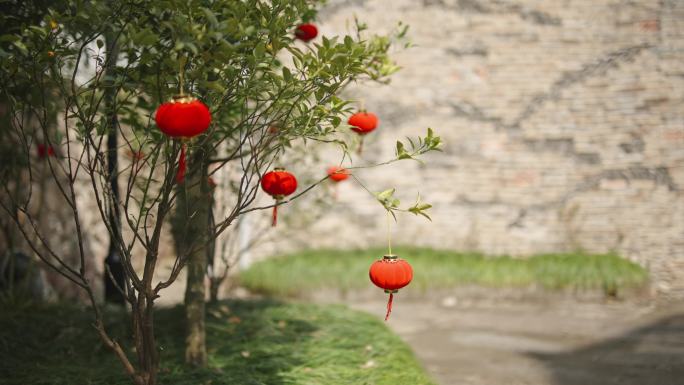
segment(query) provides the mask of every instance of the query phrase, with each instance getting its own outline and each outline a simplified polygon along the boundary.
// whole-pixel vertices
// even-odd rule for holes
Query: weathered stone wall
[[[325,35],[346,34],[346,26],[355,14],[377,32],[388,32],[400,19],[411,26],[410,37],[417,47],[395,54],[402,69],[388,86],[354,87],[347,96],[363,98],[367,108],[379,114],[382,126],[367,138],[362,163],[392,157],[396,138],[423,134],[426,127],[434,127],[445,141],[444,153],[430,156],[425,166],[412,162],[357,173],[374,191],[397,186],[403,201],[410,202],[418,191],[434,206],[432,223],[414,217],[402,217],[394,232],[395,242],[522,256],[537,253],[582,249],[592,252],[615,251],[651,269],[655,286],[658,292],[684,296],[684,2],[673,0],[656,1],[536,0],[361,0],[331,1],[318,20]],[[359,187],[347,182],[339,188],[339,198],[330,215],[277,249],[318,246],[351,247],[385,243],[385,218],[382,208]]]

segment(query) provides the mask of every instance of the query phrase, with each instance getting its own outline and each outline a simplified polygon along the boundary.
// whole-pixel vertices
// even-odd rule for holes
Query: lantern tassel
[[[385,321],[387,321],[391,313],[393,300],[393,293],[390,292],[389,299],[387,305],[387,312],[386,314]]]
[[[185,176],[187,168],[186,161],[186,147],[185,143],[183,143],[181,149],[181,151],[179,157],[179,163],[178,170],[176,176],[176,182],[181,185],[184,181]]]
[[[358,148],[357,153],[359,156],[362,155],[363,149],[364,140],[364,136],[361,136],[360,141],[359,147]]]
[[[277,224],[277,220],[278,202],[280,201],[276,200],[276,205],[274,205],[272,213],[272,227],[275,227]]]

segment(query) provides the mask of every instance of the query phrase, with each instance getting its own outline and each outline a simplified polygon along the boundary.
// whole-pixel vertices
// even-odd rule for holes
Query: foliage
[[[176,321],[182,317],[182,308],[162,309],[157,312],[162,360],[160,383],[178,385],[219,384],[242,385],[318,384],[333,385],[363,384],[386,385],[402,384],[433,385],[418,364],[407,346],[375,317],[340,306],[323,306],[262,301],[251,302],[234,301],[220,303],[210,308],[207,320],[209,359],[209,369],[191,369],[183,364],[183,326]],[[115,385],[129,382],[117,364],[98,342],[94,333],[82,333],[83,329],[89,327],[90,317],[87,311],[66,305],[54,305],[46,307],[6,308],[0,314],[0,382],[9,385],[41,384],[60,385]],[[116,327],[111,332],[122,339],[127,333],[125,315],[112,311],[106,315]]]
[[[462,253],[452,251],[399,247],[392,250],[412,264],[414,271],[414,278],[410,286],[402,290],[425,290],[456,287],[470,284],[494,287],[515,287],[538,286],[551,290],[570,289],[602,289],[609,293],[626,288],[642,286],[648,281],[648,274],[642,267],[613,254],[601,255],[577,254],[557,254],[539,255],[524,259],[505,256],[489,257],[476,253]],[[369,265],[387,251],[382,249],[365,250],[312,250],[266,260],[256,263],[247,270],[240,273],[240,282],[249,289],[261,293],[290,296],[322,289],[358,290],[373,287],[367,277]]]

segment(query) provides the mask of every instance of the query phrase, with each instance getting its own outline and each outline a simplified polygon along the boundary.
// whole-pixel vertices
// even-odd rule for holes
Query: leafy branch
[[[420,156],[432,151],[442,151],[441,146],[442,142],[440,137],[435,135],[433,129],[427,128],[427,134],[424,138],[419,136],[416,141],[408,137],[407,138],[409,144],[408,148],[401,141],[397,141],[395,158],[385,162],[370,166],[365,166],[353,167],[349,169],[358,169],[388,164],[407,159],[415,160],[422,163]],[[413,205],[405,209],[400,208],[401,201],[393,195],[397,189],[393,188],[378,192],[371,192],[357,177],[352,174],[355,180],[367,191],[374,196],[379,203],[388,211],[396,221],[396,212],[408,212],[416,215],[420,215],[431,221],[431,217],[426,213],[433,205],[421,201],[420,193],[417,197],[416,201]]]
[[[405,209],[400,208],[401,201],[394,196],[395,190],[394,188],[379,192],[373,193],[377,200],[393,217],[397,221],[395,212],[409,212],[415,215],[420,215],[431,221],[431,217],[425,212],[433,207],[432,205],[421,201],[420,193],[418,195],[416,201],[413,206],[411,206]]]
[[[409,144],[408,150],[406,145],[402,141],[397,141],[396,146],[396,152],[397,160],[410,159],[415,160],[422,163],[422,160],[418,159],[417,157],[431,151],[441,151],[440,146],[442,142],[440,137],[434,135],[434,131],[429,127],[425,138],[418,137],[417,142],[407,136]]]

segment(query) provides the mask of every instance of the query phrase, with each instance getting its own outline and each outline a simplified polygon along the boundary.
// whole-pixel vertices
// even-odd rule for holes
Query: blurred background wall
[[[356,163],[379,161],[393,157],[395,139],[424,134],[426,126],[435,128],[445,141],[444,153],[428,156],[426,165],[409,162],[356,173],[374,192],[396,186],[404,205],[414,200],[417,192],[434,205],[432,222],[404,215],[395,228],[395,242],[521,256],[537,253],[580,250],[603,253],[614,251],[651,269],[655,289],[662,294],[684,297],[684,2],[673,0],[651,1],[539,0],[331,0],[318,17],[323,35],[345,35],[354,15],[368,23],[371,32],[389,32],[400,19],[410,25],[409,37],[416,46],[396,53],[397,63],[403,67],[389,86],[351,87],[346,96],[364,99],[366,108],[380,115],[381,127],[366,138],[364,154]],[[300,231],[288,232],[282,240],[253,250],[255,256],[309,247],[359,247],[385,244],[386,218],[382,209],[366,192],[352,183],[341,183],[336,200],[320,220]],[[289,166],[299,172],[324,170],[326,164]],[[284,217],[305,207],[303,202],[285,209]],[[335,153],[326,160],[332,164],[340,157]]]

